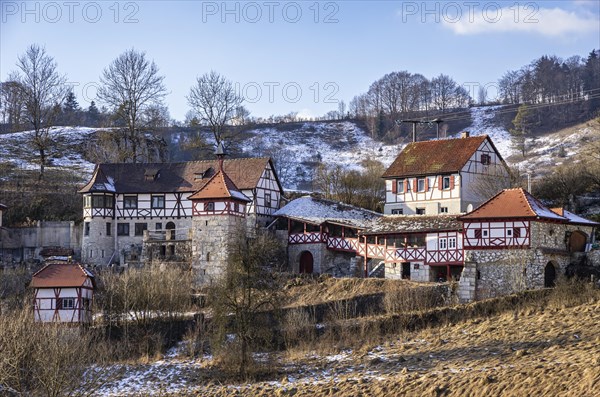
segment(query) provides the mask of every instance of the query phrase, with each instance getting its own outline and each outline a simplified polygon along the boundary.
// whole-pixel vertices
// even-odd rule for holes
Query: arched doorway
[[[166,225],[167,232],[166,237],[167,240],[174,240],[175,238],[175,230],[176,226],[175,226],[174,222],[168,222]]]
[[[555,286],[556,282],[556,268],[553,262],[551,261],[552,262],[548,262],[544,269],[544,287],[546,288],[550,288]]]
[[[300,256],[299,274],[300,273],[304,273],[309,274],[313,273],[313,258],[312,254],[308,251],[303,251]]]
[[[580,231],[573,231],[569,238],[569,250],[571,253],[576,252],[585,252],[585,249],[587,241],[587,235]]]

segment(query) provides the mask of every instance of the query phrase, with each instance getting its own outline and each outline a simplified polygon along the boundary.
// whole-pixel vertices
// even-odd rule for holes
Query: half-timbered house
[[[33,275],[30,287],[34,289],[34,316],[36,322],[82,323],[90,323],[92,319],[92,303],[95,286],[94,276],[91,272],[80,265],[71,263],[52,263],[45,266]]]
[[[148,242],[149,251],[162,256],[182,258],[178,250],[188,250],[189,246],[194,208],[189,196],[198,191],[219,172],[219,162],[215,160],[176,163],[130,164],[98,164],[90,181],[80,192],[83,196],[83,215],[82,262],[103,265],[114,263],[141,262],[144,242]],[[233,183],[250,201],[243,206],[248,227],[265,226],[272,221],[274,212],[279,208],[283,191],[270,158],[224,159],[223,169]]]
[[[564,274],[576,251],[584,252],[589,249],[593,241],[594,229],[598,224],[561,209],[551,210],[522,188],[503,190],[473,211],[458,218],[463,224],[463,242],[465,253],[465,271],[461,280],[461,287],[462,298],[467,301],[500,295],[529,288],[539,288],[553,286],[559,274]]]
[[[386,185],[386,192],[384,214],[424,215],[457,214],[468,212],[486,200],[486,182],[491,177],[495,179],[508,179],[508,170],[506,164],[490,139],[487,135],[471,136],[467,133],[463,133],[462,138],[414,142],[407,145],[383,175]]]

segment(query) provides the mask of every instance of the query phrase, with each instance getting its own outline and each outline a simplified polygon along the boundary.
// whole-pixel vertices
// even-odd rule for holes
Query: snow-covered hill
[[[318,164],[339,165],[346,169],[361,169],[364,160],[377,160],[388,166],[406,144],[390,145],[374,140],[358,125],[351,121],[332,122],[309,122],[283,125],[275,127],[256,128],[245,133],[245,138],[238,146],[238,151],[245,156],[271,156],[280,164],[281,178],[286,189],[310,189],[313,171]],[[518,166],[523,170],[538,175],[567,160],[579,151],[587,143],[600,139],[599,126],[591,122],[533,139],[528,142],[530,154],[526,159],[512,150],[509,132],[498,122],[498,114],[503,106],[473,107],[470,115],[473,124],[466,129],[473,135],[488,134],[497,148],[509,164]],[[101,129],[78,127],[57,127],[51,129],[51,134],[60,145],[49,154],[49,166],[67,168],[81,175],[81,179],[89,179],[95,165],[85,157],[86,146],[93,134]],[[37,154],[28,142],[31,131],[0,135],[0,162],[8,162],[24,169],[38,169]],[[180,150],[183,140],[183,132],[173,132],[168,135],[171,150]],[[452,131],[454,137],[461,131]]]

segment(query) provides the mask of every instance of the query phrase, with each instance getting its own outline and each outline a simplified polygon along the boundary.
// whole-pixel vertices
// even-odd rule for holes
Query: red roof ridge
[[[208,182],[197,191],[188,197],[189,200],[196,199],[223,198],[234,198],[240,200],[252,201],[240,191],[235,184],[223,170],[219,170],[216,174],[211,177]],[[224,194],[219,195],[219,193],[208,193],[209,189],[215,189],[215,184],[217,189],[221,188],[224,189]],[[233,192],[237,193],[237,195],[231,193]]]

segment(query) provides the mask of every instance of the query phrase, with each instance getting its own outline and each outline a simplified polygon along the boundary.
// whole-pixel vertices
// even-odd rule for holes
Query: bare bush
[[[34,323],[30,308],[25,308],[0,315],[0,349],[2,353],[0,361],[0,390],[5,390],[24,395],[43,395],[51,397],[67,395],[72,396],[90,395],[113,375],[108,365],[108,360],[111,356],[109,346],[101,335],[94,330],[70,327],[57,323],[48,324]]]
[[[412,288],[400,283],[386,283],[384,291],[384,307],[387,314],[397,314],[416,311],[422,311],[432,309],[444,305],[444,296],[442,288],[438,286],[433,287],[429,286],[420,288]]]

